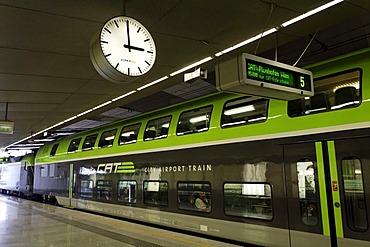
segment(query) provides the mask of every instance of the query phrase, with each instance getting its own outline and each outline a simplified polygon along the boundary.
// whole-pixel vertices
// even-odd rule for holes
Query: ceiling
[[[370,0],[348,0],[287,27],[282,27],[275,33],[218,57],[215,54],[229,47],[272,28],[279,27],[284,22],[329,2],[328,0],[235,0],[231,1],[209,0],[163,0],[159,1],[147,0],[90,0],[58,1],[0,0],[0,121],[14,121],[14,134],[0,134],[0,148],[24,148],[42,138],[43,130],[49,128],[48,138],[79,131],[217,91],[215,87],[214,65],[243,52],[253,53],[274,60],[276,50],[278,61],[294,64],[312,39],[312,43],[299,61],[298,66],[303,66],[320,60],[365,47],[370,46]],[[89,46],[92,36],[111,18],[124,14],[138,20],[152,33],[157,49],[157,56],[155,64],[151,71],[133,82],[118,84],[106,80],[97,73],[92,64],[89,55]],[[208,70],[207,79],[199,79],[189,83],[183,82],[183,73],[173,76],[152,86],[75,118],[62,124],[58,123],[134,90],[208,56],[213,57],[211,61],[205,63],[200,66]],[[19,141],[18,145],[8,146]]]

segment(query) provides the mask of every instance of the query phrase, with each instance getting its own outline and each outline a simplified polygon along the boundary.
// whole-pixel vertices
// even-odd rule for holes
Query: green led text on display
[[[267,65],[259,62],[253,61],[246,59],[247,67],[247,78],[250,79],[263,82],[268,83],[295,88],[297,89],[306,90],[310,91],[311,89],[309,76],[297,72],[293,72],[280,68],[271,65]]]

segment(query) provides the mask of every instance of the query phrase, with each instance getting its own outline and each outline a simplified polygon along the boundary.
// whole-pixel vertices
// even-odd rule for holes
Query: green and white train
[[[369,212],[370,205],[370,48],[309,66],[314,75],[315,95],[310,98],[288,101],[260,98],[254,96],[220,93],[210,95],[76,134],[42,147],[36,154],[34,170],[34,193],[55,196],[59,204],[76,208],[230,240],[250,244],[267,246],[370,246]],[[199,209],[194,202],[201,193],[205,194],[205,207]]]

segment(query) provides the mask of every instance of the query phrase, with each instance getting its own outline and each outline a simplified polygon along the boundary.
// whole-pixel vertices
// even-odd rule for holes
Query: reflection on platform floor
[[[206,239],[141,225],[122,220],[114,219],[69,209],[39,203],[10,196],[0,195],[0,247],[7,247],[95,247],[100,246],[104,247],[127,246],[139,246],[143,247],[168,246],[174,247],[191,246],[205,247],[210,246],[216,247],[221,246],[236,246],[233,245]]]

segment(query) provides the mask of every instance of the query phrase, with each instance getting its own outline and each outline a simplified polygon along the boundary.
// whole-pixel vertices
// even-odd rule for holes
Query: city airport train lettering
[[[212,165],[208,164],[204,165],[172,165],[168,166],[150,167],[146,167],[140,168],[145,172],[159,172],[166,173],[171,172],[175,173],[180,172],[197,172],[212,171]],[[135,171],[135,166],[133,162],[114,162],[110,163],[103,163],[98,165],[97,168],[97,172],[110,173],[134,173]]]
[[[180,172],[195,172],[212,171],[212,165],[208,164],[206,165],[175,165],[171,166],[153,167],[145,167],[143,168],[144,172],[175,172],[173,173]]]

